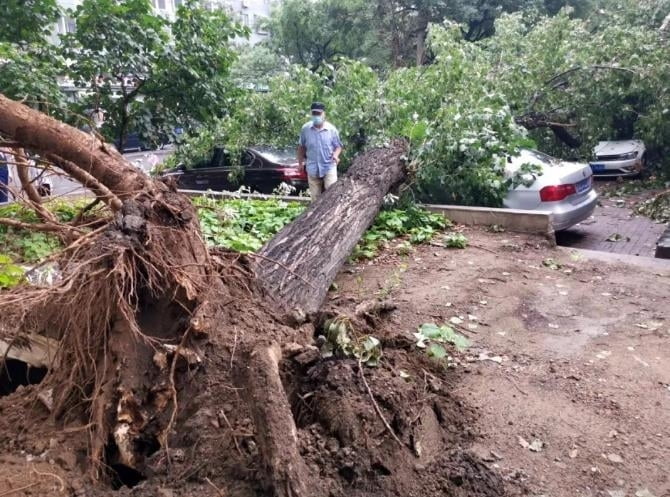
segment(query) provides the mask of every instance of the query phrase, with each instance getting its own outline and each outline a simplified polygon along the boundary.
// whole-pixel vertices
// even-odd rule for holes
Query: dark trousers
[[[6,187],[9,182],[9,169],[7,164],[0,164],[0,203],[8,202],[8,192]]]

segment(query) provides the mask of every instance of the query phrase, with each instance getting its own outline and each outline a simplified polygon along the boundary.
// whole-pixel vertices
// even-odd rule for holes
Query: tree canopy
[[[341,58],[314,71],[298,65],[270,80],[268,93],[248,93],[240,97],[229,115],[187,141],[178,158],[188,163],[217,145],[226,145],[232,150],[258,143],[293,146],[297,131],[307,118],[308,103],[315,99],[325,101],[329,118],[339,127],[349,156],[365,144],[380,143],[398,135],[409,138],[416,169],[413,188],[416,195],[436,201],[498,206],[512,181],[503,174],[507,156],[522,146],[532,146],[563,157],[588,160],[597,140],[635,137],[645,140],[651,156],[667,167],[667,145],[670,141],[668,113],[670,98],[666,82],[670,77],[667,42],[657,30],[665,11],[652,1],[640,4],[630,1],[611,9],[602,9],[594,18],[582,19],[566,8],[554,16],[541,15],[536,11],[504,14],[497,20],[495,34],[473,43],[464,37],[462,25],[449,22],[431,25],[427,42],[433,61],[421,67],[400,68],[381,76],[365,62]]]
[[[57,79],[63,68],[62,59],[58,54],[56,48],[48,42],[47,36],[52,25],[59,16],[59,10],[55,0],[7,0],[0,3],[0,88],[5,95],[33,103],[44,109],[58,107],[63,105],[63,96],[59,88]]]
[[[74,12],[78,30],[62,38],[63,49],[69,61],[68,74],[80,87],[90,87],[90,94],[80,103],[81,109],[102,109],[107,113],[102,133],[122,144],[129,131],[137,131],[150,141],[158,142],[177,126],[189,129],[196,125],[222,113],[222,106],[231,88],[227,76],[235,55],[230,43],[233,38],[246,35],[246,29],[237,24],[222,10],[208,10],[197,0],[188,0],[178,8],[176,20],[172,23],[154,14],[149,0],[85,0]]]

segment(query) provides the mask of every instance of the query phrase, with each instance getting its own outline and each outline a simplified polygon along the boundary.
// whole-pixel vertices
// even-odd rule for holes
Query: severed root
[[[297,430],[290,407],[279,373],[279,362],[281,358],[281,350],[277,344],[257,346],[249,355],[247,374],[245,381],[250,395],[249,403],[257,433],[257,441],[266,478],[266,486],[276,497],[306,497],[318,494],[306,465],[299,452]]]

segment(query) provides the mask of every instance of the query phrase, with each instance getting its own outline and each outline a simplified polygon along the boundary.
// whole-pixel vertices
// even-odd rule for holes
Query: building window
[[[176,8],[181,5],[183,0],[174,0],[174,2],[175,8]]]
[[[250,25],[250,21],[249,14],[245,13],[242,13],[241,16],[241,21],[244,26],[251,27]]]
[[[69,17],[65,17],[64,19],[65,23],[65,32],[68,33],[75,33],[76,31],[76,23],[75,19]]]
[[[161,10],[166,10],[166,0],[154,0],[154,7]]]
[[[262,35],[267,35],[268,33],[266,28],[267,18],[263,16],[259,15],[254,15],[254,23],[255,29],[257,34]]]

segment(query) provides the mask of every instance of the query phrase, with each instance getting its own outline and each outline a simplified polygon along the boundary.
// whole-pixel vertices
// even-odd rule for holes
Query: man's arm
[[[336,165],[338,165],[340,161],[340,159],[339,157],[342,151],[342,147],[340,146],[339,146],[334,149],[332,156],[336,163]]]
[[[305,168],[306,149],[303,145],[299,145],[297,149],[297,153],[298,167],[301,172],[303,172]]]
[[[332,142],[333,150],[332,156],[335,161],[336,165],[339,165],[340,159],[340,155],[342,151],[342,143],[340,139],[339,133],[337,129],[333,129],[334,133]]]

